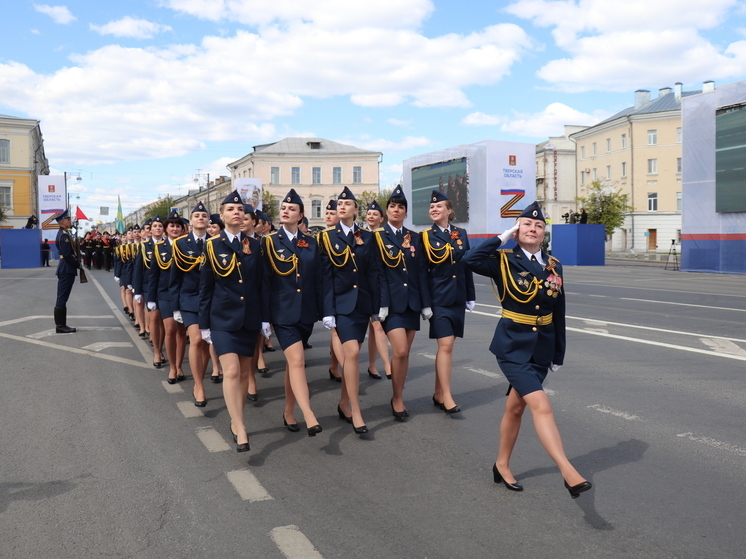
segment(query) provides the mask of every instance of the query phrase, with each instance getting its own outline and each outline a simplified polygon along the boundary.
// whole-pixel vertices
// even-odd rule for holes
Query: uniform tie
[[[201,238],[197,240],[197,246],[200,251],[203,249],[203,238],[202,240]]]
[[[395,234],[396,238],[400,241],[403,241],[403,233],[401,229],[397,229]]]
[[[238,238],[238,235],[235,235],[231,243],[233,247],[234,248],[238,251],[241,247],[240,242]]]

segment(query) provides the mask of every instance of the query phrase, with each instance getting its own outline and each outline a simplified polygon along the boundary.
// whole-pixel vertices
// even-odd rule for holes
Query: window
[[[657,211],[658,209],[658,204],[657,193],[648,193],[648,211],[653,212]]]
[[[593,168],[592,171],[593,181],[597,181],[598,179],[597,169],[595,168]]]
[[[319,219],[322,217],[321,212],[322,208],[322,204],[321,200],[312,200],[311,205],[312,203],[311,212],[311,219]]]
[[[321,142],[311,141],[306,143],[308,145],[310,149],[314,150],[321,149]]]
[[[677,143],[682,143],[682,129],[683,128],[679,127],[677,129]]]
[[[300,167],[292,167],[291,170],[291,184],[300,184]]]
[[[682,193],[677,191],[676,196],[676,210],[680,212],[681,210],[682,212]]]
[[[280,168],[278,167],[271,167],[270,184],[280,184]]]
[[[596,142],[593,142],[592,145],[592,155],[594,155],[594,157],[597,153],[597,146]]]
[[[585,146],[581,146],[581,159],[585,159],[586,157],[586,155]]]
[[[611,165],[607,165],[606,170],[606,177],[607,179],[611,179],[612,178],[611,176],[612,172],[611,169]]]
[[[676,171],[679,175],[682,171],[682,158],[680,157],[678,158],[677,159],[677,171]]]
[[[622,177],[626,177],[627,175],[627,162],[622,162],[621,167],[621,175]]]
[[[608,138],[606,140],[606,151],[607,153],[611,151],[611,140],[612,139]]]
[[[647,131],[648,139],[648,145],[657,145],[657,130],[649,130]]]
[[[333,167],[333,181],[332,179],[333,184],[340,184],[342,183],[341,172],[341,167]]]
[[[362,167],[360,166],[357,166],[353,167],[353,182],[354,184],[358,184],[362,183]]]
[[[9,186],[0,186],[0,207],[4,207],[9,208],[12,206],[11,187]]]
[[[580,176],[580,185],[584,185],[585,183],[585,175],[586,173],[582,170],[581,169]]]
[[[312,170],[312,183],[315,184],[321,184],[321,167],[313,167]]]
[[[647,162],[648,170],[648,174],[657,174],[658,170],[657,169],[657,159],[648,159]]]
[[[621,137],[621,147],[622,149],[626,149],[627,145],[627,136],[626,134],[622,134]]]
[[[10,139],[0,139],[0,164],[4,163],[5,165],[10,163]]]

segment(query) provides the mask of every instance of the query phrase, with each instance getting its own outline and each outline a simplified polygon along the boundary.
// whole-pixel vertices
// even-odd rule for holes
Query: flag
[[[76,209],[76,216],[75,216],[77,220],[81,220],[80,219],[88,221],[88,219],[82,211],[79,206]]]
[[[122,235],[125,231],[124,218],[122,210],[121,200],[118,195],[118,207],[117,214],[115,222],[116,226],[116,231]]]

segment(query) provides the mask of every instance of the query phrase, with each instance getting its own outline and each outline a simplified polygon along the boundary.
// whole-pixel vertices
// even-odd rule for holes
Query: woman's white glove
[[[504,231],[502,234],[498,235],[501,241],[501,244],[505,244],[508,241],[513,238],[514,233],[516,233],[519,227],[519,223],[518,221],[510,228]]]
[[[559,365],[552,363],[551,362],[550,367],[551,371],[554,372],[558,371],[562,365]]]
[[[200,329],[201,336],[203,340],[209,344],[212,344],[211,334],[211,330],[209,329]]]
[[[323,326],[329,330],[335,329],[336,327],[336,321],[334,316],[327,316],[322,319]]]
[[[421,310],[421,316],[423,320],[429,320],[433,315],[432,309],[430,307],[426,307]]]
[[[183,324],[183,318],[180,310],[176,310],[174,311],[173,312],[173,319],[178,323]]]
[[[269,322],[262,322],[261,328],[262,334],[265,338],[269,339],[271,336],[271,326]]]
[[[387,307],[380,307],[378,315],[378,320],[381,322],[385,321],[389,313],[389,308]]]
[[[143,301],[143,297],[141,294],[138,294],[134,295],[134,301],[139,304],[141,304]]]
[[[120,278],[115,276],[114,277],[114,281],[117,283],[119,283]]]
[[[132,285],[128,285],[127,288],[128,289],[133,293],[134,293],[134,287]]]
[[[155,311],[157,308],[157,306],[155,302],[147,302],[147,307],[149,311]]]
[[[474,310],[475,306],[475,301],[467,301],[465,306],[466,310],[470,311],[470,312]]]

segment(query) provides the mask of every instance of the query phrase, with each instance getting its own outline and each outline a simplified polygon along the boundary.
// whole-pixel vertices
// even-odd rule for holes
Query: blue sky
[[[0,113],[40,119],[51,168],[83,176],[71,187],[83,210],[97,218],[99,205],[115,208],[117,195],[121,195],[125,213],[160,196],[185,194],[196,173],[228,174],[225,165],[251,151],[253,145],[278,141],[287,136],[312,135],[383,152],[381,186],[398,182],[403,160],[421,153],[486,139],[537,143],[562,132],[563,124],[590,125],[632,104],[635,89],[656,89],[682,82],[685,90],[700,89],[702,81],[713,79],[718,85],[746,79],[746,2],[733,0],[629,0],[623,4],[606,0],[517,0],[513,2],[406,0],[351,1],[345,0],[132,0],[125,2],[70,1],[58,4],[20,0],[3,7],[3,45],[0,54]]]

